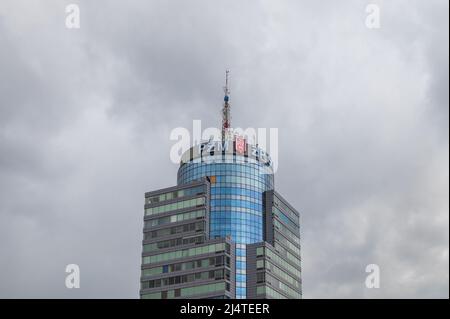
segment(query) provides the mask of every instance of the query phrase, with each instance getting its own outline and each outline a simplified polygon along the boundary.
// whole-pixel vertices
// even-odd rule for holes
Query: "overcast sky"
[[[35,1],[1,0],[0,13],[0,297],[138,298],[144,192],[175,185],[177,168],[169,159],[171,130],[179,126],[191,129],[193,119],[201,119],[203,127],[219,126],[225,68],[231,68],[232,126],[279,128],[279,166],[274,187],[301,212],[304,298],[424,298],[449,296],[449,86],[448,1],[164,1],[65,1],[57,0]],[[72,263],[80,265],[81,289],[65,288],[65,265]],[[80,5],[81,29],[67,29],[65,6],[72,2]],[[380,289],[367,289],[364,285],[366,264],[380,265]],[[365,8],[370,2],[380,5],[380,29],[367,29]]]

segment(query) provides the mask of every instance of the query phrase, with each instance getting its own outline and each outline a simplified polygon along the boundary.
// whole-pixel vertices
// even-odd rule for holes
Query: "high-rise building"
[[[301,298],[301,273],[299,213],[274,190],[274,176],[270,156],[256,145],[251,145],[241,136],[230,134],[228,76],[224,99],[222,137],[220,141],[206,141],[193,146],[183,154],[178,172],[177,186],[145,193],[144,231],[140,297],[147,298],[284,298],[292,299]]]

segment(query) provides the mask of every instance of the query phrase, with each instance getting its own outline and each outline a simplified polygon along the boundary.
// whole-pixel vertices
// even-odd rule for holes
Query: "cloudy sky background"
[[[424,298],[449,296],[449,96],[448,1],[442,1],[109,1],[32,1],[2,0],[0,10],[0,297],[138,298],[144,192],[175,185],[177,166],[169,161],[170,133],[174,127],[191,128],[193,119],[201,119],[204,127],[219,125],[224,69],[231,68],[233,126],[279,128],[279,165],[275,188],[301,212],[304,298]],[[65,265],[76,262],[81,267],[81,289],[65,289]],[[65,5],[77,2],[81,11],[81,29],[65,28]],[[374,263],[381,268],[381,288],[365,289],[365,266]],[[366,4],[375,3],[381,7],[381,29],[366,28]]]

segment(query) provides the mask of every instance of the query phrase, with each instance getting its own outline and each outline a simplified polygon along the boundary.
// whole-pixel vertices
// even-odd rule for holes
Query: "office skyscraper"
[[[270,156],[256,145],[251,145],[241,136],[230,134],[230,112],[228,82],[227,76],[223,112],[222,140],[216,142],[212,140],[195,145],[183,154],[177,177],[177,186],[146,193],[145,198],[144,231],[140,297],[147,298],[301,298],[301,274],[299,213],[279,194],[274,189],[274,176]]]

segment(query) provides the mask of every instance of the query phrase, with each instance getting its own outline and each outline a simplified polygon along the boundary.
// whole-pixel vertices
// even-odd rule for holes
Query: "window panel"
[[[192,207],[202,205],[206,204],[205,203],[205,197],[200,197],[194,199],[182,201],[170,204],[168,204],[160,206],[152,207],[145,209],[145,216],[149,216],[157,214],[171,211],[179,209]]]

